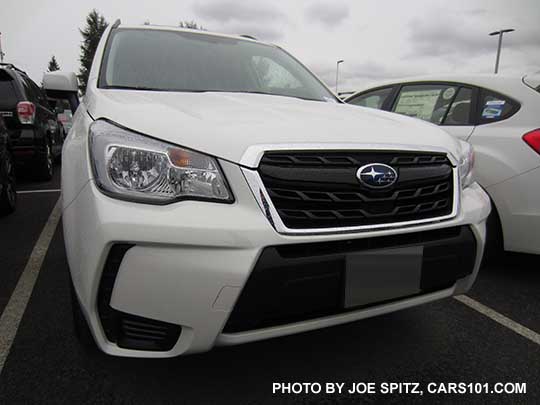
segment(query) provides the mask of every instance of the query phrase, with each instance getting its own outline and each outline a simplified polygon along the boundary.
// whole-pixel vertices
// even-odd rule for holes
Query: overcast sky
[[[94,7],[111,23],[120,18],[123,23],[141,24],[147,19],[153,24],[177,25],[180,20],[193,20],[212,31],[253,35],[260,39],[281,45],[301,60],[333,88],[335,80],[335,64],[338,59],[346,60],[340,69],[340,90],[352,90],[378,80],[417,74],[448,72],[493,72],[497,38],[488,36],[489,32],[502,28],[515,28],[516,32],[507,35],[504,40],[500,72],[513,74],[540,70],[540,0],[411,0],[407,1],[329,0],[264,1],[260,0],[152,0],[88,0],[84,1],[36,0],[2,0],[0,23],[5,61],[14,63],[27,71],[34,80],[39,82],[50,58],[54,54],[63,70],[78,71],[81,36],[78,29],[83,27],[86,15]]]

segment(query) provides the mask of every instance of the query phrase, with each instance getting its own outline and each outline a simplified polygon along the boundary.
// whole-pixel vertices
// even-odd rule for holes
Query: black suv
[[[60,156],[64,137],[64,131],[49,103],[45,93],[30,79],[26,73],[11,64],[0,64],[0,114],[4,119],[8,129],[14,161],[17,167],[30,169],[34,177],[44,180],[49,180],[53,174],[53,161]]]
[[[10,141],[6,125],[2,117],[0,117],[0,216],[8,214],[15,210],[17,197],[15,187],[15,172],[10,149]]]

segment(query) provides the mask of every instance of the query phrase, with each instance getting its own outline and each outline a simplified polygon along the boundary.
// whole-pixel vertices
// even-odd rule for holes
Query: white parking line
[[[540,345],[540,335],[532,330],[514,321],[492,309],[469,297],[464,295],[454,296],[455,299],[500,324],[505,327],[522,336],[539,345]]]
[[[62,190],[60,189],[40,189],[36,190],[23,190],[17,191],[17,194],[21,194],[40,193],[48,193],[59,192]]]
[[[26,308],[42,265],[44,259],[61,216],[61,196],[56,203],[33,249],[26,265],[10,298],[0,318],[0,375],[2,371]]]

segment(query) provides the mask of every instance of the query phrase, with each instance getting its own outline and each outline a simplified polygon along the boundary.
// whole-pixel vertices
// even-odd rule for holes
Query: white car
[[[208,350],[217,345],[232,345],[301,332],[366,318],[466,292],[476,277],[484,246],[485,222],[490,210],[489,198],[472,178],[472,149],[443,131],[421,121],[372,110],[363,111],[343,103],[305,67],[279,47],[245,38],[175,28],[114,25],[106,30],[96,52],[85,97],[77,111],[63,150],[62,181],[64,238],[74,291],[74,315],[79,338],[114,356],[169,357]]]
[[[509,251],[540,254],[540,79],[538,75],[508,77],[490,74],[486,75],[453,75],[418,77],[376,84],[358,92],[346,99],[346,103],[381,109],[419,118],[441,126],[444,130],[458,138],[469,142],[473,145],[476,157],[475,174],[477,181],[491,196],[493,210],[488,222],[488,250],[494,254],[502,248]]]

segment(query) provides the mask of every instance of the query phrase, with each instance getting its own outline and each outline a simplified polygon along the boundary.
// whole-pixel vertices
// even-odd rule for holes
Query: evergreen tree
[[[49,72],[53,72],[61,69],[60,68],[60,67],[54,55],[53,55],[51,59],[48,64],[48,68],[47,71]]]
[[[95,52],[101,37],[108,24],[103,16],[101,15],[94,9],[88,15],[86,19],[86,25],[84,29],[79,31],[83,37],[83,40],[81,46],[81,52],[80,59],[81,65],[78,77],[79,77],[80,89],[83,95],[86,89],[88,78]]]

